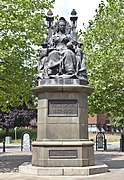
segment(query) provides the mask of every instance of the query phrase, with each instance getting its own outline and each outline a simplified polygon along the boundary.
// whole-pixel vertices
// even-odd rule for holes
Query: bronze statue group
[[[81,48],[82,44],[82,43],[77,40],[75,29],[66,21],[64,17],[61,17],[54,25],[52,30],[51,31],[49,39],[47,39],[47,43],[43,44],[38,67],[38,77],[39,79],[52,78],[56,78],[79,79],[87,82],[87,73],[85,59]]]

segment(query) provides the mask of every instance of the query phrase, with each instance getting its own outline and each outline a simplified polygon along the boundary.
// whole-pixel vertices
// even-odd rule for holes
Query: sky
[[[59,17],[64,16],[66,20],[70,21],[70,17],[72,9],[75,9],[77,12],[78,19],[77,23],[77,27],[78,29],[82,29],[83,27],[82,23],[83,24],[84,22],[86,26],[88,25],[88,21],[91,19],[93,19],[93,17],[95,14],[95,10],[96,10],[98,6],[101,1],[102,0],[56,0],[53,11],[54,16],[59,15]]]

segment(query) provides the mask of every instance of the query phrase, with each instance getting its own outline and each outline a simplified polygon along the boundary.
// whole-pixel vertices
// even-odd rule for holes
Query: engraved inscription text
[[[64,158],[77,158],[77,150],[49,150],[49,158],[61,158],[59,159]]]
[[[77,100],[49,100],[48,103],[48,115],[51,116],[72,116],[70,117],[74,116],[77,116],[77,110],[78,112],[77,107]]]

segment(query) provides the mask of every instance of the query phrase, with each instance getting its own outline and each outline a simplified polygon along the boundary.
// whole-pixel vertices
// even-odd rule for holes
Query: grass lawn
[[[105,133],[105,137],[107,140],[107,142],[120,142],[121,136],[121,134],[117,133],[111,134]],[[97,133],[89,133],[89,139],[93,139],[94,143],[96,141],[96,137]]]

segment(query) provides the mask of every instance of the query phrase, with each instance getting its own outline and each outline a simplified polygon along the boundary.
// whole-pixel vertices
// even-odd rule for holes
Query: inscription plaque
[[[49,150],[49,158],[53,158],[57,159],[58,157],[58,159],[71,158],[77,158],[77,150]]]
[[[49,100],[48,103],[48,115],[51,116],[72,116],[70,117],[74,116],[78,116],[78,111],[77,100]]]

